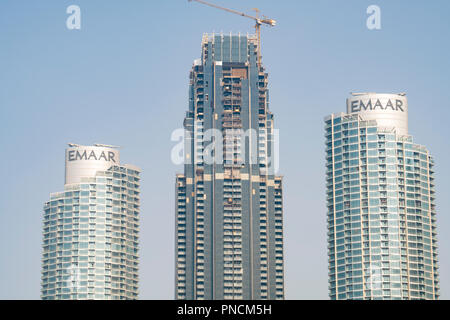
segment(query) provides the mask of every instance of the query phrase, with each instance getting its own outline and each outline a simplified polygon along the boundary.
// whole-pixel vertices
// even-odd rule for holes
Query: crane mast
[[[247,18],[251,19],[255,21],[255,31],[257,39],[257,55],[258,67],[261,67],[261,25],[271,26],[272,27],[276,25],[276,21],[272,19],[266,18],[267,17],[260,18],[259,14],[260,10],[256,8],[252,9],[256,12],[256,16],[252,16],[235,10],[223,7],[201,0],[187,0],[190,2],[194,1],[214,8],[238,15]]]

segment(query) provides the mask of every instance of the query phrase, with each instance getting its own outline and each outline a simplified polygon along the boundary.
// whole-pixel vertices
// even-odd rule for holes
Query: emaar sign
[[[94,160],[98,161],[102,160],[110,162],[111,161],[115,163],[116,163],[115,157],[115,153],[111,151],[106,152],[104,151],[99,152],[98,150],[97,154],[94,150],[69,150],[68,153],[68,161],[87,160]]]
[[[405,112],[404,107],[403,101],[396,99],[393,103],[391,99],[389,99],[384,104],[378,99],[374,100],[370,99],[365,101],[363,100],[355,100],[351,101],[351,112],[357,112],[371,110],[369,111],[382,110],[389,110],[396,111]]]
[[[347,114],[358,114],[362,120],[369,121],[375,120],[378,127],[395,131],[399,135],[408,135],[408,102],[405,93],[397,94],[360,93],[353,93],[351,97],[347,101]]]
[[[69,144],[70,147],[66,150],[66,184],[80,183],[82,178],[91,177],[95,177],[97,172],[108,170],[111,166],[120,165],[120,154],[117,148],[110,146],[103,145],[85,146]]]

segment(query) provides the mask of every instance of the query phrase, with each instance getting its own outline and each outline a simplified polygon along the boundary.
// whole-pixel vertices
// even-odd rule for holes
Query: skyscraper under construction
[[[201,59],[195,61],[190,74],[189,107],[184,120],[185,138],[184,156],[185,160],[184,173],[176,176],[176,243],[175,298],[183,299],[284,299],[282,177],[276,176],[277,156],[277,137],[275,133],[273,115],[269,112],[268,87],[268,75],[258,60],[258,40],[256,36],[228,35],[203,35]]]

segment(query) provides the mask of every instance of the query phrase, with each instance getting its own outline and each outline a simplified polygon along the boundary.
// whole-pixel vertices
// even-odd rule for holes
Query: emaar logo
[[[387,110],[405,112],[403,102],[402,100],[395,100],[395,104],[389,99],[386,104],[383,105],[379,99],[375,100],[369,99],[369,100],[365,102],[362,100],[355,100],[351,102],[351,112],[369,111],[382,110]]]
[[[82,160],[98,160],[96,161],[103,160],[109,162],[113,161],[112,162],[116,163],[115,157],[115,153],[110,151],[108,152],[103,151],[100,153],[95,153],[94,149],[90,151],[86,150],[81,151],[79,150],[71,150],[69,151],[68,152],[68,160],[69,162]]]

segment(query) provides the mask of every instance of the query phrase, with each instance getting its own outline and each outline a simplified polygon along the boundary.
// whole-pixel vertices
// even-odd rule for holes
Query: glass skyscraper
[[[185,137],[185,162],[184,173],[176,176],[176,250],[175,299],[284,299],[282,178],[276,175],[276,137],[273,117],[268,108],[268,75],[257,61],[257,40],[255,36],[230,35],[217,34],[203,36],[201,59],[195,61],[190,75],[189,108],[184,119]]]
[[[122,299],[138,299],[138,254],[140,169],[131,165],[120,165],[119,152],[116,148],[102,145],[88,146],[71,145],[66,151],[66,180],[64,191],[52,194],[44,206],[41,298],[45,300]]]
[[[325,118],[327,207],[329,274],[329,294],[331,299],[439,299],[439,294],[434,169],[433,158],[425,147],[414,143],[408,132],[408,103],[405,95],[363,93],[352,95],[347,102],[347,113],[334,114]]]

